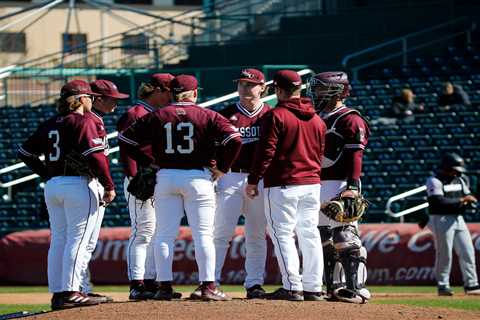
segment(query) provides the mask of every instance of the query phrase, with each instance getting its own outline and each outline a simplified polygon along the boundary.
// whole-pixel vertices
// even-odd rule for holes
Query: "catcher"
[[[327,125],[326,142],[321,174],[322,185],[319,229],[322,240],[324,259],[324,276],[327,289],[327,299],[356,303],[365,303],[369,300],[371,295],[365,287],[366,275],[366,250],[362,245],[358,231],[358,221],[366,210],[368,203],[360,194],[360,180],[363,152],[366,146],[370,131],[367,122],[358,111],[344,106],[344,99],[349,96],[350,87],[347,74],[343,72],[323,72],[312,77],[309,84],[308,92],[313,101],[317,112]]]

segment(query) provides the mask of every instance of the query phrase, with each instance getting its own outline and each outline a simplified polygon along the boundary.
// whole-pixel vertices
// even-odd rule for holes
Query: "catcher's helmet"
[[[316,110],[320,112],[328,106],[330,106],[338,100],[342,100],[349,96],[350,88],[348,77],[346,73],[341,71],[335,71],[331,72],[323,72],[315,75],[311,78],[307,89],[307,93],[314,103]]]
[[[446,153],[442,158],[440,162],[440,169],[453,170],[458,171],[456,172],[462,173],[466,172],[465,163],[462,157],[455,153]]]

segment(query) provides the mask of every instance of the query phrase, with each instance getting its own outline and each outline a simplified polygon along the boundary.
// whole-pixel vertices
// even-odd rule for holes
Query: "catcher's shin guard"
[[[329,295],[333,295],[334,287],[333,283],[334,275],[334,269],[337,262],[337,256],[336,251],[333,245],[332,234],[332,229],[328,226],[322,226],[318,227],[320,234],[323,248],[324,266],[324,282],[326,286],[327,294]]]
[[[336,298],[342,301],[354,303],[365,303],[370,299],[371,295],[369,291],[365,288],[365,284],[367,277],[366,261],[367,253],[365,248],[361,247],[360,249],[355,249],[345,250],[340,253],[340,260],[342,264],[345,276],[345,283],[346,287],[335,290],[335,294]]]

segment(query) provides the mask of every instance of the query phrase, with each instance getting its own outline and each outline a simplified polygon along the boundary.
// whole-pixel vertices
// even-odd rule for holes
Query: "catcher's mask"
[[[338,71],[339,72],[325,72],[314,75],[310,80],[307,86],[307,94],[312,100],[317,112],[321,112],[334,106],[338,100],[342,100],[349,96],[350,88],[348,77],[346,73]]]

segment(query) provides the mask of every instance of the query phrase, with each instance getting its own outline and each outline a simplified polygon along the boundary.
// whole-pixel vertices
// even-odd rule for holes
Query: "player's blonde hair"
[[[173,99],[178,102],[186,99],[193,98],[195,90],[190,90],[192,91],[187,91],[179,93],[180,94],[173,95]]]
[[[149,83],[142,83],[139,88],[137,92],[137,94],[140,99],[144,99],[151,95],[155,90],[156,89],[155,86]]]
[[[78,109],[79,108],[83,105],[80,101],[80,100],[76,99],[74,95],[66,98],[59,98],[56,103],[57,112],[60,114],[67,114]]]

